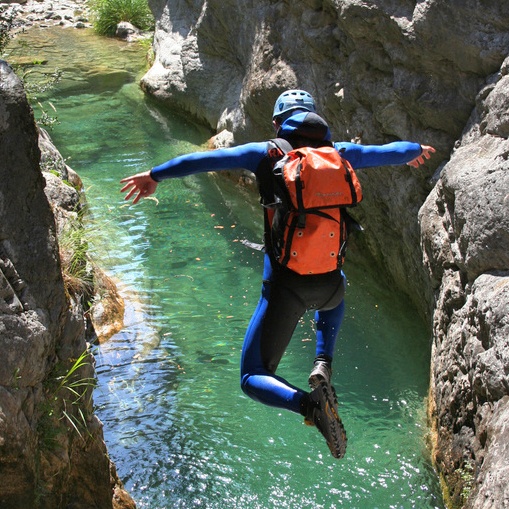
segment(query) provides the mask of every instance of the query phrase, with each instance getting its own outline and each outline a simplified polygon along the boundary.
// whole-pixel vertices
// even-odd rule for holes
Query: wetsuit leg
[[[343,318],[345,305],[343,300],[340,305],[331,310],[315,312],[316,332],[316,357],[325,359],[332,361],[334,354],[336,340]]]
[[[271,270],[270,259],[266,255],[264,269],[264,279],[261,298],[250,322],[244,341],[241,364],[241,388],[249,397],[267,405],[287,409],[298,413],[302,411],[301,405],[302,399],[306,392],[290,384],[282,377],[275,375],[278,365],[291,339],[299,320],[307,309],[322,309],[317,315],[318,332],[317,339],[319,343],[318,350],[332,354],[336,337],[343,315],[344,307],[342,303],[345,287],[345,279],[342,273],[338,272],[314,276],[300,276],[290,271],[279,271],[274,275]]]
[[[279,284],[274,290],[271,283],[272,275],[269,257],[265,256],[264,277],[261,297],[248,327],[244,341],[241,363],[241,388],[251,398],[267,405],[290,410],[297,413],[301,412],[300,402],[306,392],[288,383],[284,378],[275,375],[276,368],[291,338],[300,317],[305,312],[305,306],[290,293],[280,294]]]
[[[345,304],[341,295],[341,302],[331,309],[323,309],[315,312],[316,331],[316,357],[329,360],[331,362],[334,356],[335,345],[337,336],[339,332],[344,316]],[[346,278],[343,276],[342,289],[343,296],[346,288]]]

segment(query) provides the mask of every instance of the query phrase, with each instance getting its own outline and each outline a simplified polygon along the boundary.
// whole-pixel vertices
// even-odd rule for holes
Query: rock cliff
[[[141,82],[146,92],[198,118],[218,133],[217,142],[224,144],[258,140],[272,136],[270,118],[274,99],[286,88],[303,87],[314,95],[336,138],[369,144],[408,139],[435,146],[437,151],[427,170],[410,171],[408,167],[359,171],[366,199],[354,214],[367,230],[355,246],[373,258],[392,284],[407,292],[432,329],[433,353],[431,361],[430,412],[437,468],[445,479],[451,505],[473,508],[508,507],[509,467],[504,422],[509,411],[508,279],[509,273],[507,62],[509,43],[509,3],[486,0],[306,0],[300,1],[148,0],[157,20],[154,42],[155,62]]]
[[[102,434],[102,425],[92,411],[92,392],[95,383],[93,361],[88,349],[82,295],[89,289],[87,260],[78,256],[81,238],[73,228],[82,208],[79,179],[65,164],[47,136],[38,132],[21,83],[6,62],[0,61],[0,348],[3,353],[0,368],[0,503],[1,509],[118,508],[133,508],[134,504],[124,490],[108,457]]]
[[[441,172],[440,178],[420,211],[421,235],[425,263],[435,292],[436,306],[433,322],[433,345],[430,396],[433,423],[436,434],[435,452],[439,469],[447,476],[453,501],[458,503],[467,484],[476,481],[476,487],[465,507],[478,508],[507,507],[509,497],[508,482],[509,434],[506,427],[509,417],[509,172],[509,125],[508,121],[509,93],[508,59],[504,63],[500,72],[490,78],[478,95],[476,107],[462,136]]]

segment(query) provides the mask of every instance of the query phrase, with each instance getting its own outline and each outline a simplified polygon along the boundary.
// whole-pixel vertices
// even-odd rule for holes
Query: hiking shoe
[[[332,455],[336,458],[341,458],[345,455],[347,442],[346,432],[337,411],[337,399],[334,388],[328,382],[322,381],[318,385],[309,395],[309,400],[307,416],[304,418],[307,425],[315,425],[325,439]]]
[[[308,382],[311,389],[315,389],[324,381],[329,384],[331,379],[332,373],[331,363],[326,361],[318,360],[314,362],[314,367],[309,375]]]

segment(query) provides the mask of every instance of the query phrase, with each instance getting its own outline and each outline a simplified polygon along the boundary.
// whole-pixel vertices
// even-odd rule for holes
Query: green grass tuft
[[[89,4],[94,17],[94,28],[97,33],[101,35],[111,36],[115,35],[117,25],[121,22],[128,22],[141,30],[151,30],[154,26],[154,18],[148,6],[147,0],[90,0]]]

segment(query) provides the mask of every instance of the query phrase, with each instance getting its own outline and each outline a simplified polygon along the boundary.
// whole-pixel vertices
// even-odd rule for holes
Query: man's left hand
[[[435,152],[435,149],[431,146],[421,145],[421,147],[422,151],[420,155],[414,159],[408,162],[407,165],[411,166],[415,168],[416,168],[425,163],[425,160],[430,159],[431,155],[431,154]]]

